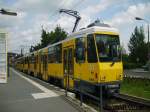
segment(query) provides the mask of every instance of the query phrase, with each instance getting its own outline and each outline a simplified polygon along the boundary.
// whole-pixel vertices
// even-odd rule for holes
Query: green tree
[[[145,41],[144,42],[145,37],[144,30],[142,26],[138,28],[137,26],[136,26],[133,33],[132,33],[128,46],[130,53],[129,52],[129,57],[130,61],[134,63],[138,63],[145,64],[147,61],[148,60],[147,55],[147,45]]]
[[[59,26],[57,26],[54,31],[53,33],[53,31],[49,33],[49,35],[51,39],[50,44],[52,44],[60,41],[65,39],[67,37],[67,33]]]
[[[43,29],[42,28],[41,41],[41,47],[43,48],[47,46],[49,42],[49,37],[47,32]]]
[[[51,44],[53,44],[60,41],[65,39],[66,37],[67,39],[67,33],[59,26],[57,26],[54,31],[48,32],[46,32],[43,28],[42,31],[41,38],[41,42],[34,46],[31,46],[30,51],[31,52],[45,47]]]
[[[41,46],[42,48],[47,46],[48,45],[58,42],[65,39],[67,37],[67,33],[59,26],[57,26],[54,31],[48,32],[47,32],[44,30],[42,30],[42,34],[41,38],[42,36],[41,42]]]
[[[41,48],[41,44],[39,42],[37,45],[33,46],[34,51],[35,51]]]

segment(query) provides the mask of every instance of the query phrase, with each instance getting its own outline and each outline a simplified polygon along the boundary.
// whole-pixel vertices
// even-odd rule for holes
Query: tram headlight
[[[103,82],[106,78],[106,76],[102,76],[101,80],[102,78]]]
[[[122,78],[122,74],[120,74],[119,76],[118,74],[117,80],[121,80]]]
[[[111,84],[106,86],[109,88],[119,88],[119,84]]]

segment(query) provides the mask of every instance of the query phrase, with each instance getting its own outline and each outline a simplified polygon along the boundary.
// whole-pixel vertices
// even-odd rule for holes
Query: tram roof
[[[81,35],[87,34],[91,34],[97,32],[108,32],[117,33],[118,35],[119,31],[115,28],[111,27],[106,27],[96,26],[92,26],[94,27],[85,28],[81,30],[80,30],[77,32],[75,32],[69,35],[69,37],[73,37],[77,36],[77,37]]]
[[[49,47],[51,47],[64,42],[77,38],[90,34],[92,34],[98,32],[107,32],[105,33],[109,32],[117,34],[119,34],[119,32],[116,28],[110,27],[106,27],[95,26],[87,28],[77,31],[78,32],[75,32],[71,33],[73,34],[68,35],[68,38],[59,42],[55,43],[51,45],[46,46]]]
[[[84,36],[90,34],[98,32],[107,32],[105,33],[109,32],[119,34],[119,32],[116,28],[110,27],[105,27],[97,26],[94,26],[80,30],[76,32],[74,32],[68,35],[68,38],[59,42],[55,43],[51,45],[49,45],[46,47],[38,50],[31,53],[26,54],[26,56],[28,56],[36,52],[41,52],[45,49],[59,44],[70,40]]]

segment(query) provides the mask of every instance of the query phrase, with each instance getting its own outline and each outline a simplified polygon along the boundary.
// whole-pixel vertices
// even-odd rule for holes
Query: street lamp
[[[150,62],[150,50],[149,52],[150,48],[149,37],[149,21],[139,17],[135,17],[136,20],[142,20],[147,23],[148,33],[148,43],[147,41],[148,47],[148,58]]]
[[[15,12],[11,12],[4,9],[0,9],[0,13],[5,15],[16,16],[17,16],[17,13]]]

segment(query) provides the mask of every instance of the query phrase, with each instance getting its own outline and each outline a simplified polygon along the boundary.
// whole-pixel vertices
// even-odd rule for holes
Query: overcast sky
[[[48,31],[50,31],[54,29],[58,24],[68,32],[71,32],[74,24],[75,20],[74,18],[65,14],[59,14],[59,9],[63,8],[77,10],[80,14],[82,18],[82,20],[80,21],[78,29],[86,26],[97,19],[98,18],[104,22],[111,24],[114,27],[118,28],[120,33],[121,43],[124,44],[124,45],[127,50],[127,46],[130,36],[134,29],[136,25],[140,26],[140,24],[144,26],[146,31],[144,32],[147,34],[146,25],[145,23],[141,21],[137,21],[134,19],[136,16],[147,19],[149,22],[150,20],[150,0],[0,0],[0,8],[10,9],[11,11],[15,11],[19,14],[16,17],[4,15],[0,15],[0,28],[5,29],[9,32],[9,38],[8,43],[9,47],[9,51],[16,52],[20,52],[20,49],[23,48],[27,50],[29,46],[37,44],[40,40],[41,32],[42,27]],[[147,40],[147,35],[146,36],[146,42]]]

